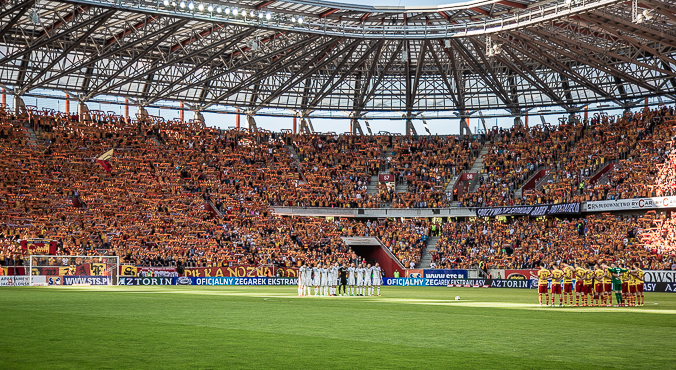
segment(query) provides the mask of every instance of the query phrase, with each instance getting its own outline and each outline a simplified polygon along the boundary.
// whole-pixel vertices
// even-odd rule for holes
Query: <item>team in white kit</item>
[[[361,263],[357,266],[353,263],[348,267],[345,263],[341,266],[337,262],[333,265],[328,264],[324,265],[319,261],[315,266],[307,265],[303,264],[299,269],[298,290],[299,296],[313,296],[312,288],[314,285],[314,296],[372,296],[376,294],[380,297],[380,289],[382,282],[382,271],[378,263],[373,266],[370,264]]]

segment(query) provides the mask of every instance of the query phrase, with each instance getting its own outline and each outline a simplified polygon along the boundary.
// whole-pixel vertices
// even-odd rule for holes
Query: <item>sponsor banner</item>
[[[25,240],[20,240],[19,242],[22,250],[28,251],[28,254],[35,255],[55,255],[57,251],[57,241],[53,240],[45,239],[29,239]]]
[[[453,279],[444,279],[412,278],[383,278],[383,285],[388,286],[448,286]]]
[[[436,286],[459,287],[473,287],[496,288],[513,288],[530,289],[532,286],[532,280],[520,280],[498,279],[459,279],[437,278],[384,278],[384,285],[391,286]]]
[[[644,270],[644,278],[645,283],[676,283],[676,271],[664,270]]]
[[[525,280],[536,279],[537,281],[538,275],[538,270],[534,269],[528,270],[522,270],[520,269],[514,270],[504,269],[504,275],[505,279],[518,280]]]
[[[663,292],[676,293],[676,283],[667,282],[651,283],[646,283],[648,282],[644,283],[644,292]]]
[[[504,215],[515,215],[532,216],[534,217],[563,214],[579,214],[581,211],[581,203],[562,203],[560,204],[549,204],[529,206],[500,207],[490,208],[478,208],[476,211],[477,217],[492,217]]]
[[[65,276],[61,277],[63,285],[84,284],[95,285],[109,285],[110,281],[109,277],[105,276],[97,276],[79,275],[74,276]]]
[[[379,174],[379,182],[394,182],[395,180],[395,178],[393,174]]]
[[[267,267],[244,265],[238,265],[240,266],[223,267],[186,268],[183,275],[190,277],[276,277],[278,272],[281,272],[282,277],[298,277],[298,269],[290,267]]]
[[[652,197],[628,199],[600,201],[594,201],[586,202],[586,212],[592,212],[620,211],[622,210],[636,210],[666,208],[676,208],[676,196],[668,196],[664,197]]]
[[[230,285],[248,286],[287,285],[297,285],[298,283],[297,278],[276,278],[254,277],[192,277],[190,278],[191,285],[203,285],[207,286]],[[179,284],[180,277],[176,279],[178,285],[186,285],[184,284]]]
[[[30,285],[30,281],[29,276],[0,276],[0,286],[28,286]]]
[[[404,277],[411,278],[422,278],[424,273],[424,270],[422,269],[406,269],[406,276]]]
[[[119,277],[119,285],[142,285],[146,286],[157,285],[175,285],[174,280],[176,279],[172,277]]]
[[[54,285],[62,285],[62,277],[58,276],[51,276],[47,277],[47,285],[51,286]]]
[[[422,277],[427,278],[452,279],[467,279],[467,271],[458,269],[425,269]]]
[[[473,287],[496,288],[512,288],[529,289],[533,288],[533,280],[521,280],[499,279],[451,279],[451,282],[446,286],[451,287]],[[535,282],[535,287],[537,286],[537,282]]]

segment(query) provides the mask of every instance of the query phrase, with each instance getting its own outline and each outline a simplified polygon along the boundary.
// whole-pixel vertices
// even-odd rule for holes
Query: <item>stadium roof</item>
[[[572,113],[591,103],[610,102],[626,108],[636,105],[646,97],[663,96],[673,99],[676,92],[676,6],[670,1],[651,0],[629,1],[605,0],[480,0],[436,6],[371,6],[313,0],[255,1],[141,0],[0,0],[0,86],[17,95],[54,89],[86,102],[108,96],[124,97],[139,105],[152,106],[182,102],[191,110],[218,111],[219,107],[234,107],[253,114],[263,108],[282,108],[305,116],[316,110],[344,111],[357,118],[368,112],[400,112],[404,117],[430,111],[454,111],[461,115],[473,110],[505,109],[517,116],[528,108],[558,106]]]

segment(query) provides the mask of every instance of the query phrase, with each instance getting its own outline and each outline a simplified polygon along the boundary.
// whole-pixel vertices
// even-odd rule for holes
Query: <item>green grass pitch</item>
[[[648,292],[644,308],[538,308],[536,291],[514,289],[383,287],[383,297],[351,297],[297,298],[295,287],[173,287],[21,287],[0,288],[0,310],[3,314],[0,329],[0,366],[4,369],[137,369],[163,368],[200,369],[246,368],[251,369],[398,368],[561,369],[637,368],[648,369],[675,369],[676,321],[676,294]]]

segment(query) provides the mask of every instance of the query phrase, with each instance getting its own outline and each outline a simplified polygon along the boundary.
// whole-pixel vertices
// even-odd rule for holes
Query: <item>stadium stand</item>
[[[430,219],[383,219],[363,221],[301,217],[274,216],[271,206],[355,208],[434,208],[450,206],[452,200],[444,191],[451,178],[470,168],[484,144],[490,146],[477,190],[463,195],[459,205],[471,207],[574,202],[675,194],[674,108],[664,108],[616,117],[596,117],[588,122],[503,130],[482,137],[418,136],[295,135],[257,130],[216,130],[195,122],[167,121],[159,117],[141,116],[129,122],[114,114],[92,111],[88,120],[51,111],[31,108],[27,118],[0,112],[0,166],[3,176],[0,188],[0,263],[19,266],[27,255],[14,243],[20,239],[49,237],[61,241],[63,254],[93,255],[102,253],[118,255],[126,262],[144,266],[223,266],[234,264],[297,266],[303,261],[359,259],[342,241],[340,236],[377,236],[406,267],[419,265],[431,230]],[[470,267],[531,268],[541,261],[549,263],[565,259],[589,260],[599,257],[637,261],[648,267],[671,268],[676,250],[673,217],[651,213],[629,216],[604,214],[575,218],[459,220],[444,223],[432,258],[437,266],[466,268]],[[368,184],[380,173],[392,173],[407,191],[399,193],[379,183],[376,194],[368,194]],[[517,197],[515,193],[533,174],[544,167],[550,172],[539,185]],[[593,176],[610,162],[615,166],[602,176]],[[114,154],[109,159],[96,160],[112,148]]]

